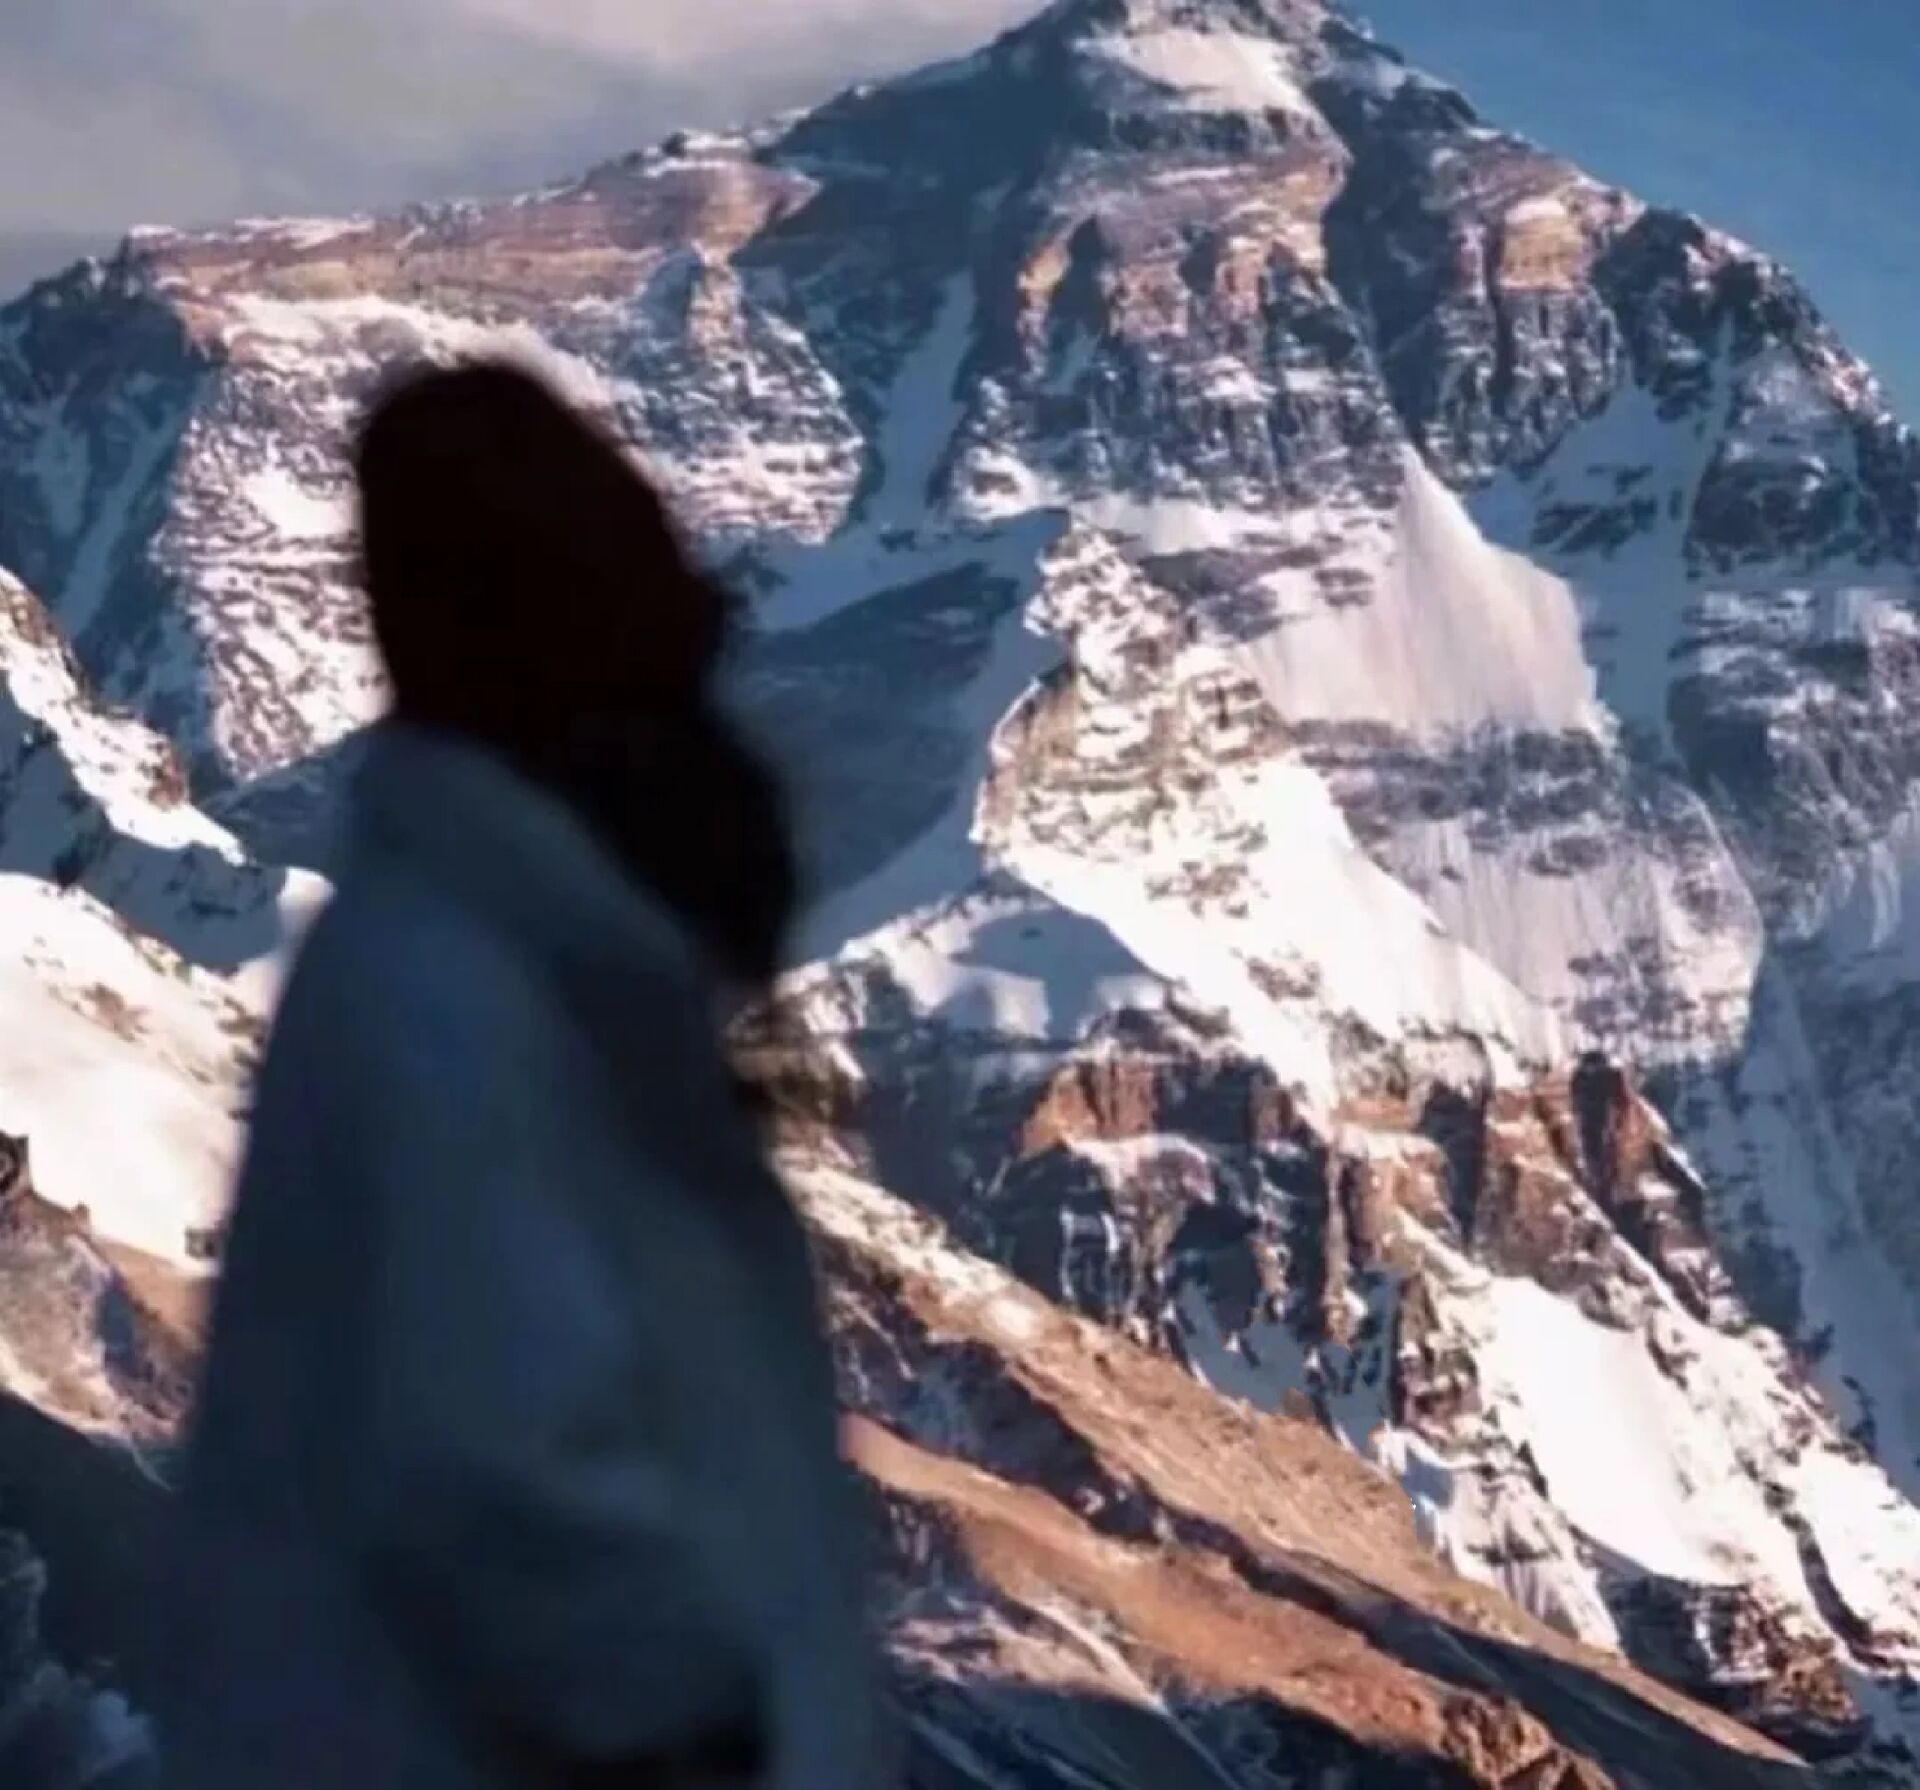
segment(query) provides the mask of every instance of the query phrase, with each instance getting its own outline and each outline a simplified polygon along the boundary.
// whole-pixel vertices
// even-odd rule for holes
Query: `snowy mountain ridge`
[[[931,1219],[954,1272],[1006,1272],[1221,1396],[1309,1419],[1410,1498],[1428,1547],[1541,1622],[1758,1728],[1841,1782],[1920,1782],[1920,1220],[1905,1169],[1919,1124],[1920,447],[1783,268],[1699,221],[1647,206],[1485,122],[1320,0],[1063,0],[980,52],[736,136],[683,136],[543,192],[395,217],[147,233],[0,310],[0,557],[6,675],[21,715],[0,867],[46,930],[17,998],[58,1001],[89,956],[142,1019],[141,1065],[193,1094],[196,1168],[177,1149],[92,1191],[86,1119],[0,1073],[0,1124],[31,1132],[36,1185],[163,1257],[206,1225],[275,955],[317,888],[336,769],[381,699],[353,587],[345,434],[381,377],[409,360],[505,351],[605,416],[754,609],[731,698],[790,768],[817,899],[778,1006],[742,1037],[779,1094],[784,1148],[801,1181],[905,1203]],[[972,1468],[1067,1503],[1073,1453],[980,1441]],[[939,1452],[952,1439],[902,1387],[849,1402],[898,1438]],[[1566,1769],[1661,1783],[1591,1748]],[[976,1577],[943,1619],[966,1628],[991,1595]],[[989,1326],[974,1351],[1018,1362],[1021,1338]]]

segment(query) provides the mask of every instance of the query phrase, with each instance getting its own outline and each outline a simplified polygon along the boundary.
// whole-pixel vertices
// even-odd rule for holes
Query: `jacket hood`
[[[354,781],[348,828],[348,848],[398,860],[551,964],[566,983],[594,991],[628,982],[642,965],[650,975],[669,962],[693,970],[694,942],[666,907],[647,891],[568,802],[531,779],[498,753],[458,736],[395,719],[373,728]]]

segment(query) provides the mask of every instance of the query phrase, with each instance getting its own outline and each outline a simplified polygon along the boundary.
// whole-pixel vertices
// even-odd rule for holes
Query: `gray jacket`
[[[837,1456],[832,1390],[804,1237],[729,1089],[691,945],[662,909],[639,893],[569,810],[478,750],[391,724],[379,732],[355,789],[353,843],[334,902],[306,942],[267,1053],[188,1460],[164,1749],[177,1790],[418,1790],[560,1781],[557,1763],[673,1755],[708,1734],[759,1735],[763,1751],[697,1781],[798,1790],[856,1790],[873,1781],[875,1720],[851,1486]]]

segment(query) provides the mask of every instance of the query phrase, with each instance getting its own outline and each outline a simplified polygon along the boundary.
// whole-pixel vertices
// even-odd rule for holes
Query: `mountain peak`
[[[1415,71],[1331,0],[1056,0],[1047,8],[978,51],[892,80],[859,86],[797,121],[778,138],[778,159],[926,178],[969,191],[991,190],[1074,142],[1090,150],[1207,148],[1227,162],[1243,156],[1249,144],[1329,143],[1343,128],[1333,121],[1392,103],[1411,87],[1449,95],[1451,124],[1471,115],[1463,100]]]
[[[1087,26],[1104,33],[1135,34],[1179,30],[1211,34],[1232,33],[1310,39],[1340,15],[1327,0],[1061,0],[1048,16],[1076,26]]]
[[[1034,31],[1073,44],[1112,42],[1189,44],[1197,47],[1196,60],[1227,45],[1268,46],[1317,59],[1333,30],[1351,27],[1329,0],[1060,0],[1034,22]]]
[[[275,222],[153,235],[0,313],[0,568],[0,811],[0,1000],[22,1049],[0,1061],[0,1122],[29,1132],[50,1201],[95,1207],[107,1236],[194,1256],[224,1157],[169,1140],[225,1137],[260,998],[208,967],[282,939],[269,860],[324,853],[359,725],[385,700],[357,589],[344,430],[390,367],[490,353],[521,359],[621,433],[659,478],[692,545],[753,603],[727,702],[787,766],[813,905],[779,996],[735,1040],[811,1193],[852,1395],[931,1459],[886,1468],[1006,1528],[981,1475],[1017,1473],[1035,1538],[990,1549],[1065,1639],[1150,1623],[1125,1671],[1212,1685],[1228,1655],[1270,1670],[1253,1632],[1190,1623],[1246,1553],[1208,1555],[1178,1592],[1141,1579],[1233,1517],[1256,1552],[1350,1528],[1370,1462],[1385,1526],[1347,1564],[1419,1627],[1418,1593],[1463,1620],[1454,1567],[1586,1645],[1557,1687],[1505,1609],[1497,1659],[1592,1761],[1562,1767],[1539,1731],[1461,1742],[1448,1782],[1786,1783],[1671,1750],[1684,1694],[1889,1790],[1920,1790],[1920,1711],[1900,1704],[1920,1654],[1920,1241],[1908,1185],[1920,1090],[1920,450],[1787,274],[1690,218],[1655,211],[1491,125],[1323,0],[1035,0],[1033,17],[984,48],[737,136],[684,135],[537,194],[353,222]],[[990,1666],[1015,1700],[1082,1669],[1026,1650],[1034,1626],[933,1519],[903,1528],[916,1596],[934,1559],[953,1620],[910,1602],[897,1645],[951,1644],[952,1675],[908,1684],[915,1719]],[[1263,1689],[1200,1736],[1223,1787],[1380,1776],[1352,1753],[1299,1755]],[[971,1756],[1055,1784],[1029,1712]],[[156,1115],[152,1164],[100,1153],[101,1110]],[[1631,1660],[1672,1680],[1660,1737],[1618,1700]],[[1223,1456],[1251,1407],[1295,1414],[1266,1460]],[[34,1364],[12,1296],[0,1314],[0,1391]],[[1268,1511],[1241,1498],[1311,1443],[1313,1472]],[[1374,1738],[1389,1696],[1340,1690],[1332,1715]],[[1112,1554],[1126,1606],[1063,1603]],[[1064,1361],[1103,1403],[1094,1442],[1074,1431]],[[163,737],[219,808],[202,825]],[[96,1384],[90,1329],[57,1330]]]
[[[1214,114],[1284,115],[1311,122],[1321,115],[1322,84],[1390,100],[1415,73],[1334,0],[1061,0],[1007,43],[1044,44],[1071,69],[1076,83],[1100,102],[1130,110],[1144,99],[1153,107]]]

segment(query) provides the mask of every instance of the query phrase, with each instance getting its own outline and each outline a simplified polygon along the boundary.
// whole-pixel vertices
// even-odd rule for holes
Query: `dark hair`
[[[730,603],[684,552],[653,489],[615,439],[523,370],[490,362],[410,376],[373,409],[357,447],[365,581],[398,716],[486,743],[574,804],[638,878],[681,915],[729,975],[760,985],[772,980],[797,890],[785,812],[772,776],[724,721],[712,697],[712,680],[727,639]]]
[[[529,374],[509,365],[486,363],[410,376],[377,402],[356,450],[364,562],[376,633],[401,715],[506,742],[563,729],[584,709],[647,702],[672,705],[701,694],[725,639],[727,605],[715,586],[691,567],[654,492],[615,440]]]

